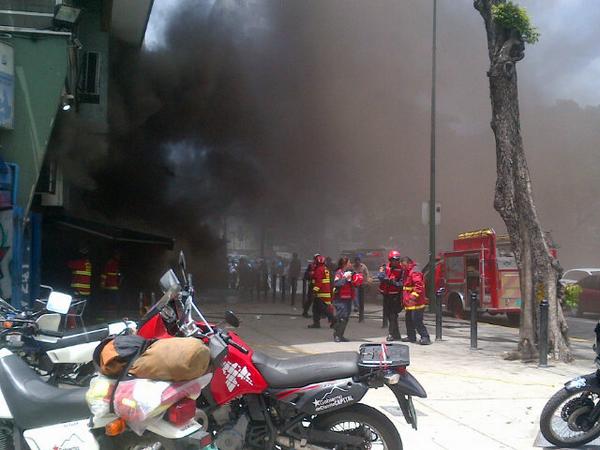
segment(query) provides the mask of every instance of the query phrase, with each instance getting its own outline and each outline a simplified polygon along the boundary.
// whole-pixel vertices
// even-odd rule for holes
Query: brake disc
[[[582,423],[578,420],[590,413],[594,407],[594,401],[588,396],[583,397],[583,395],[567,402],[562,409],[561,413],[561,417],[568,425],[572,431],[588,431],[582,428]]]

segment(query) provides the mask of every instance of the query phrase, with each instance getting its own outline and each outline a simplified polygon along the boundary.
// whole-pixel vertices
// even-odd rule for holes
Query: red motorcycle
[[[402,442],[396,427],[383,413],[360,402],[369,389],[387,387],[392,391],[408,424],[417,429],[417,418],[411,396],[426,398],[426,392],[416,379],[405,369],[409,364],[408,346],[398,344],[362,344],[359,352],[340,352],[298,357],[284,360],[273,358],[254,350],[235,333],[209,323],[193,302],[194,293],[190,276],[186,274],[185,259],[181,253],[180,263],[185,281],[183,288],[172,269],[161,278],[161,284],[166,293],[148,313],[142,321],[138,334],[147,338],[168,338],[174,336],[193,336],[201,339],[209,346],[213,368],[213,379],[197,402],[198,414],[207,430],[213,434],[215,444],[219,450],[269,449],[336,450],[364,450],[369,449],[402,450]],[[226,311],[225,321],[234,328],[239,326],[239,319],[230,311]]]

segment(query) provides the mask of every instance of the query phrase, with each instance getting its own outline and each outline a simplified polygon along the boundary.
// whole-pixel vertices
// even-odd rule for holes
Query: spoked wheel
[[[356,404],[342,410],[318,417],[315,426],[317,429],[330,431],[364,438],[362,446],[351,446],[339,444],[334,448],[341,450],[402,450],[402,442],[399,434],[393,423],[383,414],[377,410],[368,406],[361,404]]]
[[[551,397],[542,412],[540,420],[540,428],[543,435],[549,442],[559,447],[579,447],[591,441],[600,436],[600,422],[589,423],[588,417],[600,399],[598,394],[588,391],[583,388],[573,391],[568,391],[563,388]]]

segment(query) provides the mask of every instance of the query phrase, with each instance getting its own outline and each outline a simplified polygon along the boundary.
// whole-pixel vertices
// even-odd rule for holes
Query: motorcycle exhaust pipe
[[[288,448],[296,450],[328,450],[326,448],[305,443],[303,444],[302,442],[292,438],[283,436],[277,436],[276,443]]]

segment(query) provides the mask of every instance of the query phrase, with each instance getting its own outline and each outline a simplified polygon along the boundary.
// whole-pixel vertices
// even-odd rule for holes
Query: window
[[[465,276],[464,269],[464,260],[463,256],[447,256],[445,257],[447,272],[447,280],[454,280],[459,279],[463,280]]]
[[[583,289],[587,289],[600,290],[600,275],[592,275],[584,278],[578,283]]]

